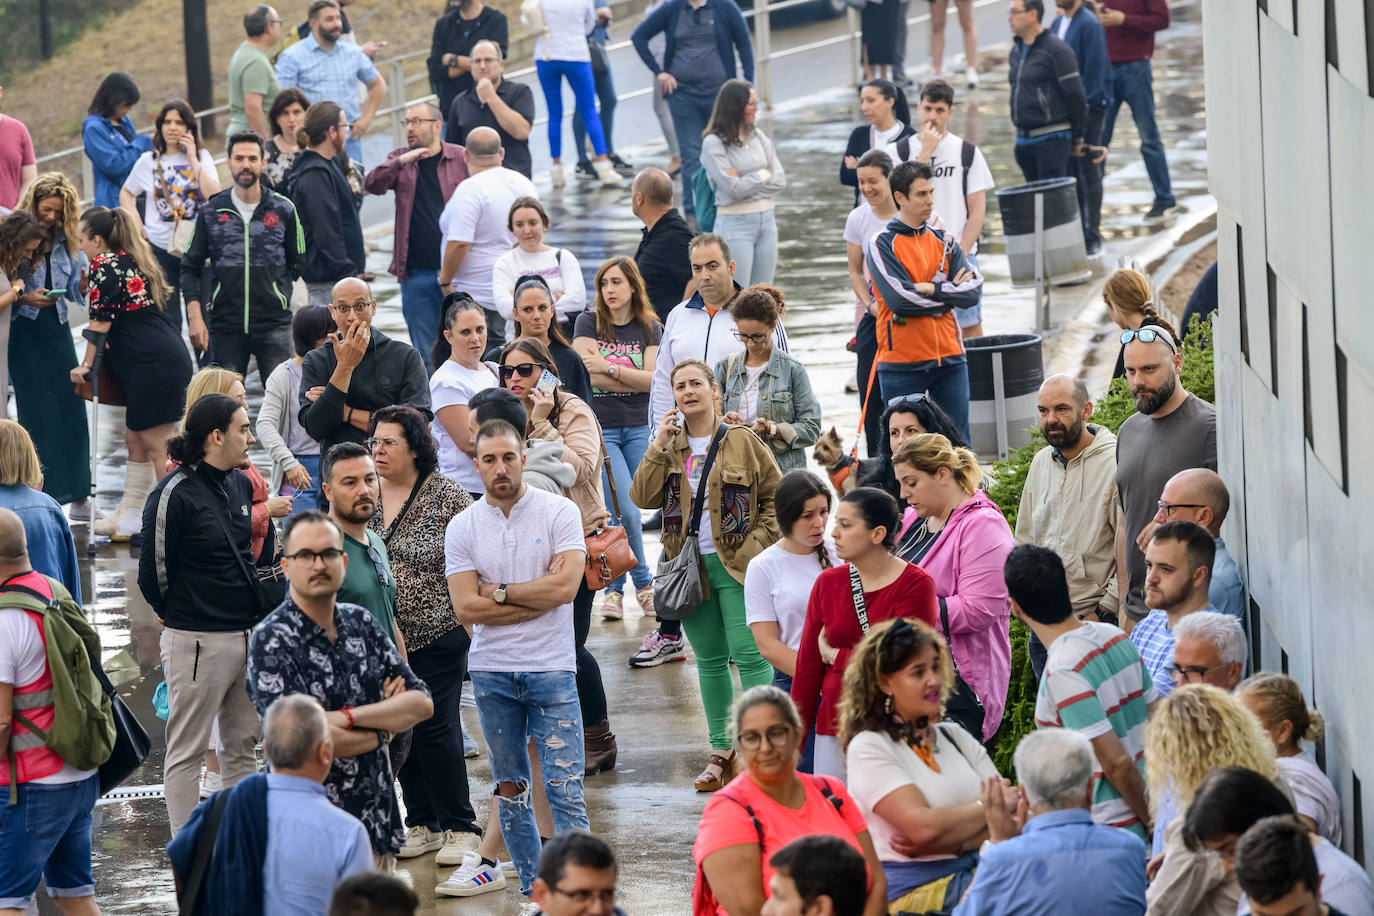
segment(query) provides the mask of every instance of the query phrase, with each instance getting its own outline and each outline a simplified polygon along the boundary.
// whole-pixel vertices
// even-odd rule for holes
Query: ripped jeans
[[[497,672],[473,670],[471,674],[479,717],[495,782],[515,783],[523,788],[513,799],[498,795],[500,825],[505,843],[520,877],[521,893],[528,896],[532,891],[541,844],[529,792],[530,770],[526,738],[533,737],[538,753],[556,834],[572,829],[589,830],[583,793],[584,739],[575,672]]]

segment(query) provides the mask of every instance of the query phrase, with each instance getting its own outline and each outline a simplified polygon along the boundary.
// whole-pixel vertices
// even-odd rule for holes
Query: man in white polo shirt
[[[589,828],[583,796],[584,744],[577,685],[572,603],[584,574],[585,546],[579,510],[569,499],[524,484],[524,437],[505,420],[490,420],[479,427],[473,444],[486,495],[450,522],[445,534],[446,573],[458,620],[474,634],[468,662],[496,788],[502,834],[520,878],[522,895],[532,893],[541,845],[531,801],[527,736],[534,739],[556,832]]]

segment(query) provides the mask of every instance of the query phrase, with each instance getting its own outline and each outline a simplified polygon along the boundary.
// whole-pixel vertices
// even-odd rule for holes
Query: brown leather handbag
[[[98,373],[98,395],[100,404],[108,406],[127,406],[127,399],[124,391],[105,358],[100,358],[94,372]],[[92,400],[95,394],[95,385],[91,377],[92,373],[88,372],[86,378],[83,382],[75,384],[74,389],[77,396],[88,401]]]
[[[595,591],[604,588],[617,578],[631,571],[639,562],[629,544],[626,529],[622,526],[607,523],[586,538],[586,560],[585,581],[588,589]],[[621,517],[616,485],[603,438],[601,442],[603,461],[609,482],[616,519]]]

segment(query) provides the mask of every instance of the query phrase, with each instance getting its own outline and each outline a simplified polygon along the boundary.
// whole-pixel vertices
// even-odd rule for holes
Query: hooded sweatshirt
[[[1080,454],[1065,463],[1056,448],[1047,445],[1034,456],[1028,471],[1016,523],[1016,542],[1041,545],[1053,550],[1063,559],[1074,613],[1080,617],[1100,605],[1113,612],[1119,608],[1115,539],[1118,527],[1123,523],[1116,484],[1116,437],[1106,428],[1088,426],[1095,438]]]
[[[576,483],[576,470],[569,464],[561,460],[564,450],[563,442],[538,439],[528,440],[526,451],[526,461],[523,478],[524,482],[531,486],[551,493],[562,494]]]
[[[1009,601],[1002,569],[1015,541],[1001,510],[980,490],[953,512],[920,564],[934,579],[942,617],[947,614],[952,653],[960,675],[980,699],[985,711],[982,740],[986,741],[998,730],[1002,719],[1010,674]]]
[[[304,230],[305,248],[300,267],[300,276],[308,282],[329,283],[364,272],[365,266],[365,250],[359,217],[348,182],[337,164],[308,148],[296,156],[286,176],[287,195],[294,204]]]

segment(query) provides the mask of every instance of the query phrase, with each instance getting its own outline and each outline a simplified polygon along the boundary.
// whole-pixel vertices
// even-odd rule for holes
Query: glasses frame
[[[772,332],[768,332],[757,334],[744,334],[737,329],[731,332],[735,338],[739,341],[746,344],[756,344],[765,342],[772,336]]]
[[[403,120],[403,125],[407,127],[416,126],[423,123],[439,123],[440,119],[426,118],[408,118]]]
[[[1128,329],[1121,332],[1120,343],[1124,346],[1133,340],[1139,340],[1144,343],[1159,341],[1165,343],[1172,353],[1177,354],[1178,350],[1176,343],[1168,333],[1162,329],[1153,327],[1143,327],[1139,329]]]
[[[1166,518],[1170,516],[1173,510],[1178,509],[1206,509],[1212,507],[1199,504],[1182,504],[1168,503],[1162,500],[1157,500],[1157,510],[1165,512]]]
[[[304,563],[313,566],[317,560],[327,563],[337,560],[346,554],[342,548],[331,547],[318,552],[305,549],[301,549],[291,554],[284,554],[283,558],[291,561]]]
[[[763,735],[752,731],[742,733],[738,736],[739,744],[742,749],[752,753],[761,749],[765,741],[773,748],[781,748],[786,746],[793,733],[793,728],[790,724],[780,723],[769,727]],[[772,736],[776,730],[781,730],[776,739]]]
[[[554,884],[549,884],[550,889],[559,894],[568,897],[578,904],[585,904],[595,897],[613,906],[619,894],[618,888],[607,890],[588,890],[584,889],[570,892],[565,890]]]
[[[365,439],[365,444],[370,451],[376,451],[377,445],[383,445],[390,451],[398,448],[402,445],[409,445],[405,439],[401,440],[385,439],[375,436]]]
[[[1202,669],[1197,666],[1190,666],[1180,667],[1172,662],[1167,668],[1171,677],[1176,683],[1187,684],[1205,683],[1205,679],[1209,674],[1223,669],[1234,663],[1223,663],[1208,669]],[[1198,680],[1191,680],[1189,675],[1196,675]]]

